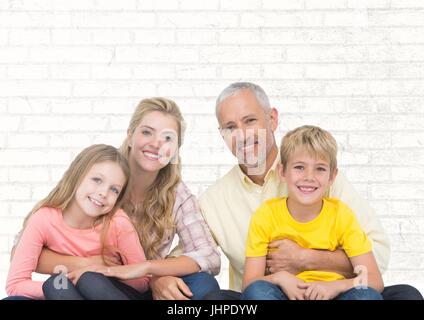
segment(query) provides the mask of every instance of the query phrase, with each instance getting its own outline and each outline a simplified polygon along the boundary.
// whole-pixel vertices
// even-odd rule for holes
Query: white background
[[[83,148],[94,143],[120,145],[132,112],[140,99],[153,96],[163,96],[173,99],[180,105],[189,126],[182,152],[185,180],[196,196],[227,171],[234,162],[219,136],[214,115],[214,100],[221,90],[232,82],[241,80],[259,83],[270,96],[272,105],[280,110],[279,138],[288,130],[304,124],[315,124],[332,131],[340,145],[339,161],[342,169],[358,190],[374,207],[391,239],[392,253],[390,267],[384,276],[387,284],[408,283],[424,289],[424,83],[424,1],[418,0],[274,0],[181,0],[177,1],[107,0],[0,0],[0,297],[5,295],[4,288],[13,236],[20,228],[23,218],[35,203],[50,191],[76,154]],[[228,285],[226,261],[219,279],[223,288]]]

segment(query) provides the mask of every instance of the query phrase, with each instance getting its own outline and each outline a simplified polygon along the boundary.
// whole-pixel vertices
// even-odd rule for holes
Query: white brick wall
[[[390,267],[384,278],[388,284],[405,282],[415,285],[424,292],[424,190],[422,183],[424,176],[424,2],[419,0],[280,0],[210,0],[206,2],[187,0],[66,1],[62,0],[0,0],[0,296],[4,296],[4,287],[13,235],[18,230],[27,211],[54,185],[76,153],[89,144],[104,142],[118,146],[123,137],[132,110],[141,98],[160,95],[175,99],[182,109],[188,122],[188,130],[182,151],[185,180],[196,195],[225,173],[234,162],[217,134],[213,100],[225,86],[237,80],[256,81],[269,93],[272,103],[281,111],[279,137],[287,130],[306,123],[319,125],[332,131],[340,143],[340,165],[358,190],[375,208],[391,238],[393,251]],[[223,287],[227,286],[226,263],[220,280]]]

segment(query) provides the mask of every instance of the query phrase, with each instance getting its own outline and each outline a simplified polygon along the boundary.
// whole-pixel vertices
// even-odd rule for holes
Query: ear
[[[278,163],[277,166],[277,172],[279,177],[281,181],[285,181],[285,177],[284,166],[280,163]]]
[[[129,147],[132,147],[131,138],[132,140],[132,133],[129,131],[131,130],[127,130],[127,142]]]
[[[331,178],[330,176],[330,180],[329,182],[331,186],[334,182],[337,176],[338,172],[338,168],[335,168],[333,172]]]
[[[225,140],[224,134],[223,133],[223,129],[219,126],[218,125],[218,130],[220,134],[221,138]]]
[[[271,108],[270,114],[271,128],[274,133],[278,127],[278,110],[275,108]]]

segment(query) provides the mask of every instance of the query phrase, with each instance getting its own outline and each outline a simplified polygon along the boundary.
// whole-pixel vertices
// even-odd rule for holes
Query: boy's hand
[[[304,296],[305,290],[301,286],[307,283],[301,280],[286,271],[282,271],[272,275],[275,283],[280,286],[280,287],[290,300],[305,300]]]
[[[331,300],[335,298],[344,291],[343,290],[340,285],[337,281],[333,281],[329,282],[318,282],[304,283],[299,285],[299,288],[305,290],[304,296],[306,300]]]

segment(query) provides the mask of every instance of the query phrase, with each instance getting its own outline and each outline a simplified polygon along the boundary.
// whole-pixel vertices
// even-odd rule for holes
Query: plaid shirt
[[[221,264],[220,257],[216,244],[212,237],[211,233],[201,213],[198,201],[182,181],[176,188],[176,199],[173,212],[175,226],[174,230],[170,231],[160,249],[160,255],[164,258],[168,255],[176,233],[179,238],[179,247],[182,247],[183,252],[181,254],[185,256],[190,257],[200,266],[201,271],[216,275],[219,273]]]

